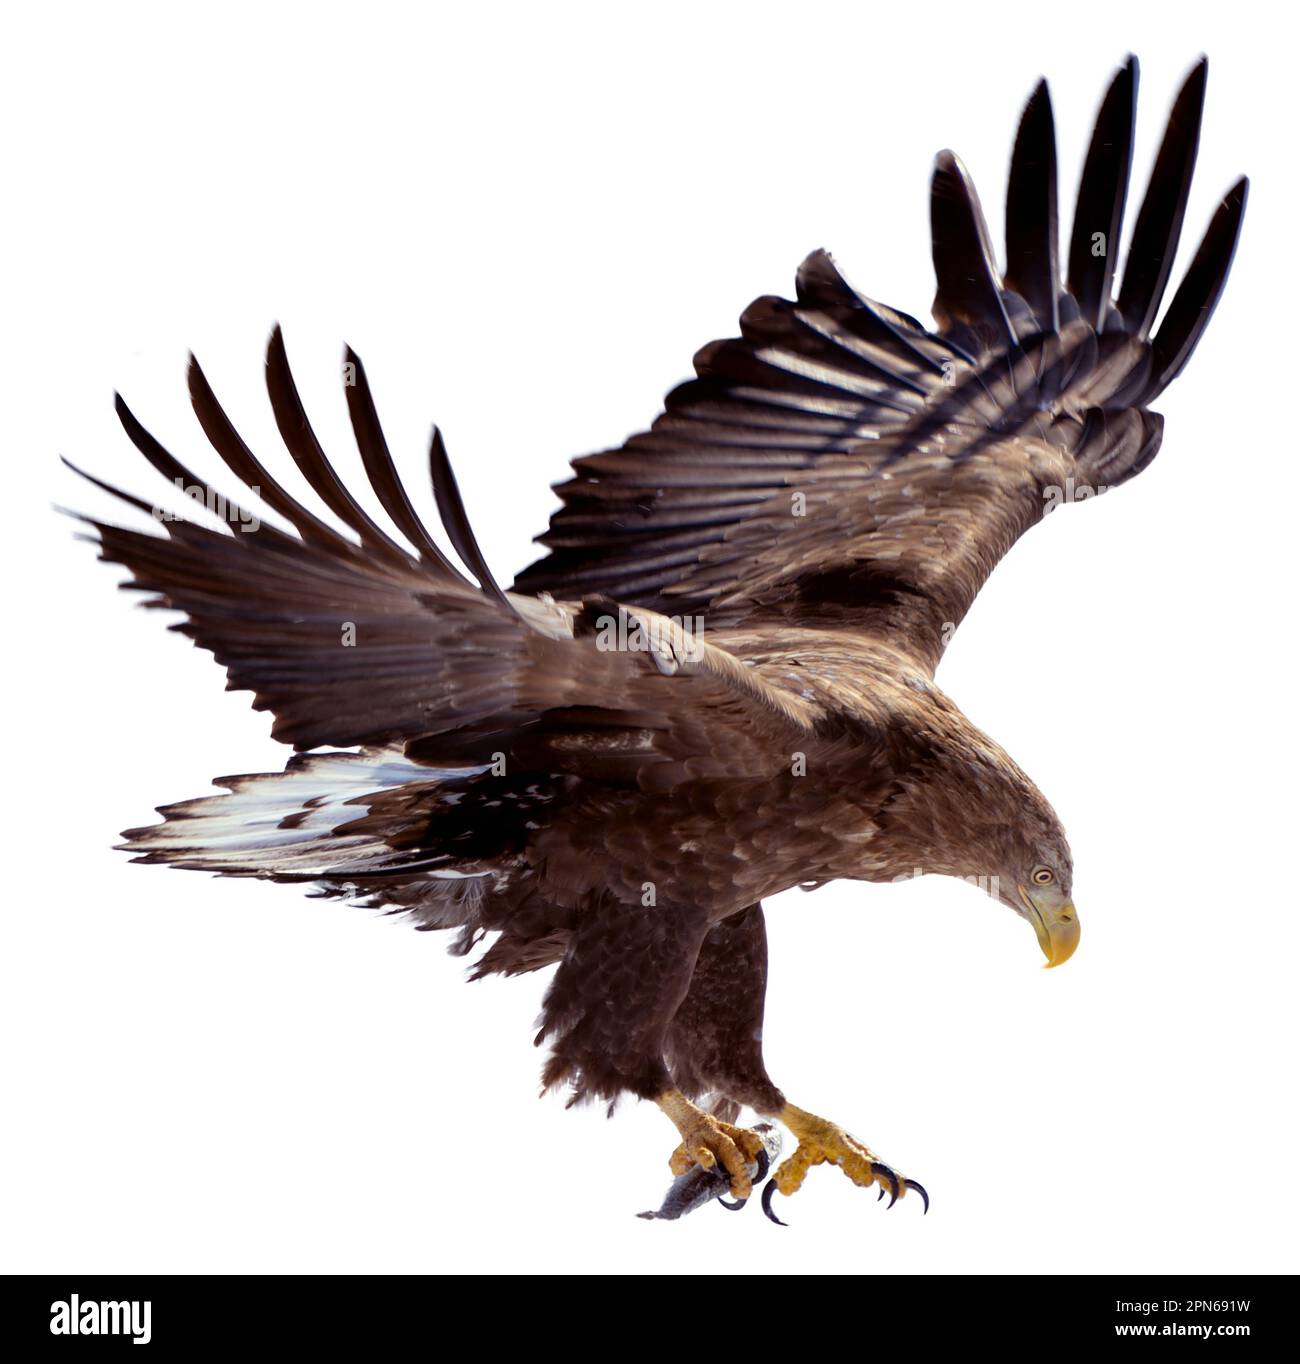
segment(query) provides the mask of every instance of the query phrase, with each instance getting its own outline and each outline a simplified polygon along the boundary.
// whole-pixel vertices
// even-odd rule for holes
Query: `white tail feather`
[[[166,821],[155,826],[129,831],[123,848],[148,860],[231,875],[324,877],[328,873],[360,874],[369,863],[392,860],[394,852],[377,834],[340,834],[336,831],[366,814],[367,797],[403,786],[432,787],[481,772],[484,767],[440,769],[414,764],[396,749],[370,749],[355,753],[310,754],[295,759],[284,772],[219,778],[214,784],[227,788],[227,794],[198,798],[159,809]]]

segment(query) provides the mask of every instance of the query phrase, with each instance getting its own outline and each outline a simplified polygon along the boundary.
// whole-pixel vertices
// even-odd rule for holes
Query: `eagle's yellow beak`
[[[1080,936],[1079,920],[1073,905],[1067,901],[1054,907],[1041,905],[1025,886],[1018,885],[1019,894],[1029,912],[1028,918],[1033,925],[1048,968],[1056,967],[1068,960],[1077,948]]]

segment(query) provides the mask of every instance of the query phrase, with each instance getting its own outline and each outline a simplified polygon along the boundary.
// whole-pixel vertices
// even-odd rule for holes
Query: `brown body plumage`
[[[933,194],[937,332],[854,291],[823,251],[804,261],[794,301],[763,297],[743,314],[741,337],[707,346],[653,428],[612,451],[579,460],[546,536],[550,552],[502,593],[474,542],[437,432],[430,462],[442,522],[473,583],[426,532],[395,474],[361,363],[349,351],[347,399],[358,446],[377,497],[409,547],[376,523],[338,480],[299,403],[278,329],[268,350],[268,389],[281,434],[302,475],[351,535],[307,511],[244,445],[194,363],[190,389],[202,427],[229,467],[295,528],[226,532],[166,520],[166,538],[95,522],[105,557],[131,568],[131,584],[186,614],[185,630],[276,716],[274,734],[302,751],[283,773],[226,780],[231,793],[165,808],[165,823],[129,833],[139,860],[294,882],[409,914],[425,929],[457,928],[463,953],[493,934],[474,971],[517,973],[559,963],[544,1003],[545,1079],[581,1097],[656,1097],[683,1130],[688,1155],[724,1157],[675,1095],[712,1095],[716,1113],[733,1119],[740,1104],[787,1117],[804,1143],[778,1186],[792,1193],[808,1164],[835,1158],[860,1182],[887,1180],[860,1145],[834,1155],[837,1130],[788,1105],[765,1072],[759,1041],[767,960],[761,900],[800,884],[933,873],[971,878],[1030,921],[1053,965],[1077,942],[1069,850],[1051,808],[1023,772],[934,686],[933,674],[951,634],[1005,551],[1059,503],[1114,488],[1150,463],[1163,431],[1149,404],[1187,361],[1223,287],[1245,207],[1245,181],[1231,190],[1153,337],[1186,203],[1204,89],[1203,62],[1181,91],[1136,225],[1122,287],[1112,303],[1117,238],[1131,154],[1137,64],[1130,60],[1109,88],[1086,164],[1063,287],[1057,267],[1054,136],[1046,86],[1037,89],[1020,124],[1008,195],[1007,272],[997,278],[978,201],[955,157],[939,156]],[[128,436],[166,478],[202,486],[118,402]]]

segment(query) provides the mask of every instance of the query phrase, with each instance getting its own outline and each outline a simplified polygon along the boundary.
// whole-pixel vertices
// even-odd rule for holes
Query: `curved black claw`
[[[882,1200],[886,1191],[882,1185],[878,1192],[878,1201]]]
[[[755,1185],[761,1182],[766,1176],[770,1167],[770,1158],[765,1148],[760,1148],[755,1157],[757,1169],[752,1181]],[[740,1199],[731,1202],[720,1196],[718,1200],[720,1206],[729,1211],[739,1211],[745,1207],[748,1199]]]
[[[870,1167],[871,1172],[873,1176],[880,1176],[886,1179],[890,1187],[891,1197],[887,1208],[892,1208],[900,1195],[900,1187],[898,1177],[891,1168],[881,1162],[873,1162]],[[882,1196],[884,1192],[883,1185],[881,1191]]]
[[[919,1194],[923,1200],[924,1208],[923,1215],[928,1214],[930,1204],[928,1194],[924,1187],[919,1182],[906,1178],[903,1181],[904,1187]]]
[[[761,1205],[767,1218],[779,1226],[788,1226],[773,1211],[771,1205],[773,1194],[777,1191],[775,1179],[768,1182],[764,1187],[761,1199]]]

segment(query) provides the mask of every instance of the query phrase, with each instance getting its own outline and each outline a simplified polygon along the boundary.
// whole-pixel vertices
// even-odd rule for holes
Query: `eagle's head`
[[[1021,818],[1018,823],[990,826],[984,833],[981,861],[995,869],[988,876],[988,892],[1031,924],[1050,968],[1069,960],[1078,945],[1081,930],[1072,899],[1072,857],[1060,822],[1036,788],[1030,801],[1021,807]]]
[[[1078,945],[1081,930],[1072,900],[1072,857],[1060,820],[1044,795],[1003,749],[979,730],[935,689],[923,714],[921,755],[882,812],[880,841],[873,850],[884,855],[893,880],[919,872],[952,876],[973,884],[1016,912],[1032,926],[1050,968],[1067,961]]]

